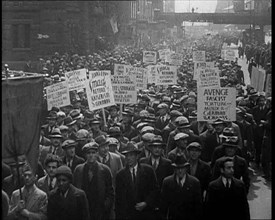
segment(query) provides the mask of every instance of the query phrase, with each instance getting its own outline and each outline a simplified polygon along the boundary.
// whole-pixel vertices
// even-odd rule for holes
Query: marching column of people
[[[166,87],[149,84],[147,90],[139,91],[137,104],[117,105],[104,109],[104,116],[100,110],[90,112],[85,91],[73,92],[72,104],[61,108],[53,107],[46,115],[46,124],[42,126],[39,142],[39,167],[34,171],[24,162],[10,164],[10,169],[2,162],[2,170],[6,171],[2,178],[2,200],[9,204],[4,211],[6,219],[83,219],[87,220],[122,219],[203,219],[207,217],[214,219],[238,219],[237,213],[244,219],[249,219],[249,208],[246,197],[250,186],[248,167],[254,162],[263,168],[266,180],[271,179],[271,98],[266,99],[265,95],[248,86],[246,95],[239,88],[236,103],[237,122],[226,122],[219,118],[212,122],[197,121],[197,90],[190,77],[193,67],[189,56],[185,56],[183,64],[180,68],[178,84]],[[222,76],[228,76],[228,80],[221,80],[221,84],[234,86],[243,83],[243,75],[235,62],[227,62],[209,52],[207,58],[215,58],[216,65],[221,71]],[[126,64],[131,61],[137,66],[143,66],[139,61],[120,51],[122,55],[118,62]],[[229,208],[239,210],[226,216]],[[94,69],[104,69],[104,66],[98,67],[93,63]],[[104,56],[97,55],[95,59],[99,60]],[[77,64],[79,57],[73,56]],[[235,78],[231,79],[232,74]]]

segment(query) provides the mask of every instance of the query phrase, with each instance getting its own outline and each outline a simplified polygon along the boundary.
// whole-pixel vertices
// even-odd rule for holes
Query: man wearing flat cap
[[[47,214],[48,219],[55,220],[59,220],[63,219],[70,220],[77,220],[75,219],[84,220],[90,220],[89,211],[89,206],[88,201],[86,195],[84,191],[72,185],[73,177],[72,173],[70,168],[65,165],[63,165],[57,168],[55,176],[56,176],[57,182],[58,187],[52,191],[50,193],[48,201]]]
[[[163,181],[161,192],[162,203],[161,206],[161,212],[164,219],[168,219],[175,220],[180,219],[197,220],[201,219],[202,213],[202,207],[201,188],[199,180],[187,173],[190,165],[183,156],[178,155],[172,165],[174,168],[174,174],[165,178]]]
[[[170,119],[170,115],[168,113],[169,108],[167,104],[163,103],[162,103],[157,106],[157,114],[159,115],[156,120],[155,125],[156,128],[160,130],[164,130],[162,129],[168,124]]]
[[[86,162],[77,166],[74,171],[73,175],[74,179],[73,183],[76,187],[81,189],[85,191],[89,204],[90,218],[91,220],[104,219],[109,219],[114,200],[114,191],[112,183],[112,176],[110,168],[106,165],[98,162],[98,149],[99,145],[95,142],[90,142],[85,144],[82,149],[85,154],[86,158]]]
[[[188,154],[189,158],[188,162],[190,163],[190,169],[189,171],[190,175],[194,176],[195,177],[200,181],[202,197],[203,201],[204,201],[205,196],[208,185],[211,179],[211,170],[210,165],[200,159],[200,157],[202,149],[201,144],[197,142],[192,142],[186,147]]]
[[[102,131],[100,127],[101,123],[98,119],[94,118],[95,119],[90,120],[89,124],[91,128],[92,134],[93,132],[93,137],[94,139],[99,136],[102,135],[107,135],[107,133],[103,131]]]
[[[57,112],[53,111],[50,111],[48,117],[46,117],[47,122],[48,122],[45,126],[44,130],[44,134],[46,138],[49,138],[49,136],[53,130],[55,127],[56,129],[56,122],[57,116]]]
[[[177,156],[178,155],[182,155],[186,160],[188,159],[188,155],[186,150],[187,144],[188,143],[187,140],[189,136],[188,134],[180,132],[181,133],[177,133],[174,138],[175,144],[176,147],[174,149],[167,153],[167,158],[174,162]]]
[[[149,144],[153,139],[155,135],[153,132],[153,130],[149,130],[145,132],[142,135],[142,141],[137,143],[138,144],[136,144],[139,150],[141,151],[139,155],[138,154],[138,159],[142,158],[143,157],[149,158],[147,157],[149,157],[151,153],[149,148]]]
[[[133,121],[133,114],[131,110],[127,109],[123,112],[122,113],[122,119],[121,128],[123,136],[129,139],[130,140],[136,136],[137,136],[138,132],[136,130],[132,125]]]
[[[116,182],[116,189],[115,193],[116,195],[115,204],[116,218],[119,219],[130,219],[128,220],[149,219],[147,220],[155,219],[155,215],[154,211],[157,193],[158,191],[158,185],[155,173],[152,167],[146,164],[140,164],[138,161],[138,155],[140,151],[137,147],[135,143],[129,142],[126,147],[125,151],[121,152],[125,155],[126,162],[126,166],[121,170],[117,173]]]
[[[82,158],[76,155],[75,149],[77,144],[77,142],[73,140],[69,139],[67,140],[65,140],[62,144],[62,149],[64,150],[65,154],[65,155],[62,159],[63,163],[67,165],[72,171],[73,172],[76,166],[85,162],[86,161]]]

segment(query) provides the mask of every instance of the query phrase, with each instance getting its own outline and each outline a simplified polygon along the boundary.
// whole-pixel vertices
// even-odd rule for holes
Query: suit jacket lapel
[[[31,195],[28,197],[31,198],[26,205],[26,209],[31,210],[32,208],[36,203],[39,198],[39,196],[38,191],[36,186],[34,185],[35,188]]]

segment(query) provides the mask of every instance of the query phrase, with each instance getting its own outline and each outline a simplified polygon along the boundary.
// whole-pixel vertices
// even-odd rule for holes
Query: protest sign
[[[212,122],[217,119],[219,118],[225,121],[235,121],[236,119],[236,89],[231,87],[222,87],[218,88],[214,87],[208,88],[210,87],[198,87],[198,94],[197,107],[198,105],[197,111],[198,121],[207,121]]]
[[[200,87],[220,87],[220,80],[218,68],[207,68],[202,70],[204,71],[202,73],[201,72],[197,81],[197,86]]]
[[[70,102],[69,89],[67,81],[63,81],[63,82],[56,83],[49,86],[45,87],[47,96],[47,104],[48,110],[51,110],[53,106],[54,107],[61,107],[66,106],[71,104]]]
[[[177,78],[177,68],[176,66],[172,66],[158,65],[157,67],[156,84],[157,85],[167,85],[176,84]]]
[[[159,52],[159,59],[163,60],[164,61],[165,61],[168,54],[170,54],[170,49],[165,49],[157,51]]]
[[[93,111],[98,109],[103,108],[110,106],[115,105],[114,97],[112,87],[111,80],[110,75],[111,77],[111,72],[106,70],[104,71],[90,71],[89,74],[89,79],[86,84],[87,98],[88,103],[89,107],[89,110]]]
[[[124,65],[120,65],[116,64],[115,67],[114,75],[111,76],[112,87],[113,87],[115,103],[120,104],[129,104],[134,103],[134,105],[137,101],[137,99],[136,76],[134,74],[129,71],[130,67],[131,66]]]
[[[170,53],[168,57],[167,58],[166,62],[170,62],[168,63],[175,66],[178,66],[182,65],[183,57],[183,55],[178,53]]]
[[[193,51],[193,62],[205,62],[206,61],[205,58],[205,51],[200,51],[196,50],[198,51]]]
[[[129,72],[135,75],[136,77],[136,85],[137,89],[141,89],[142,90],[147,89],[147,77],[148,77],[147,73],[147,69],[145,68],[134,67],[130,67]]]
[[[148,83],[151,84],[156,83],[157,67],[156,65],[149,65],[148,67],[147,65],[148,73]]]
[[[143,63],[146,64],[156,64],[157,58],[157,52],[153,51],[143,51]]]
[[[77,90],[85,88],[86,84],[87,77],[86,70],[87,69],[78,69],[80,70],[75,70],[68,72],[65,73],[65,78],[67,82],[69,87],[69,91]]]
[[[269,75],[266,75],[265,90],[266,97],[271,97],[272,95],[272,79],[271,74],[267,74]]]
[[[252,69],[251,78],[251,85],[256,91],[261,92],[263,91],[264,87],[265,73],[261,71],[255,67],[253,65]]]
[[[225,60],[234,61],[235,61],[236,53],[235,55],[235,50],[231,49],[223,49],[221,52],[221,58]]]
[[[202,72],[204,71],[200,71],[207,68],[214,68],[214,62],[194,62],[194,69],[193,80],[197,80],[201,72]]]

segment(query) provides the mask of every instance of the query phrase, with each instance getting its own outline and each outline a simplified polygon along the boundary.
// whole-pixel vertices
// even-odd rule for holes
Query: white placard
[[[207,69],[203,69],[203,73],[200,74],[199,77],[197,81],[197,86],[200,87],[220,87],[220,81],[219,72],[218,68],[205,68]]]
[[[157,52],[153,51],[143,51],[143,63],[146,64],[156,64],[157,58]]]
[[[65,73],[65,80],[68,82],[69,90],[70,91],[82,89],[86,87],[86,82],[87,78],[86,69],[78,69],[80,70],[75,70],[68,72]]]
[[[129,71],[136,76],[136,83],[137,89],[143,90],[147,89],[147,76],[148,78],[147,71],[149,71],[145,68],[135,67],[130,67]]]
[[[112,91],[111,76],[111,72],[107,70],[103,70],[105,71],[89,71],[89,79],[86,84],[87,98],[89,109],[90,110],[92,111],[110,106],[115,105],[114,96],[113,89]]]
[[[51,111],[52,107],[61,107],[66,106],[71,104],[70,102],[69,89],[67,81],[63,81],[63,82],[56,83],[49,86],[45,87],[47,96],[47,109]]]
[[[205,51],[200,51],[196,50],[198,51],[193,51],[193,62],[205,62],[206,61],[205,56]]]
[[[115,103],[120,104],[133,104],[137,103],[137,95],[136,80],[136,76],[128,70],[131,68],[127,65],[123,65],[115,64],[115,68],[114,75],[111,76],[112,87],[113,87]]]
[[[177,83],[177,68],[178,67],[174,66],[158,65],[157,67],[156,84],[157,85],[172,85]]]
[[[163,60],[164,61],[165,61],[167,56],[168,56],[169,53],[170,55],[170,49],[163,49],[158,51],[159,53],[159,59]]]
[[[170,54],[167,58],[166,62],[170,62],[168,63],[175,66],[179,66],[182,65],[183,57],[183,55],[178,53],[170,53]]]
[[[156,83],[157,70],[157,66],[155,65],[149,65],[148,67],[147,65],[148,73],[148,83],[151,84]]]
[[[221,51],[221,57],[222,59],[231,61],[235,61],[235,59],[236,55],[235,50],[231,49],[225,49]]]
[[[194,62],[194,69],[193,80],[197,80],[201,72],[202,74],[203,72],[204,71],[200,71],[207,68],[214,68],[214,62]]]
[[[207,121],[212,122],[217,119],[219,118],[225,121],[236,121],[236,89],[231,87],[210,88],[200,87],[198,88],[197,113],[198,121]]]

